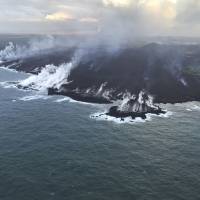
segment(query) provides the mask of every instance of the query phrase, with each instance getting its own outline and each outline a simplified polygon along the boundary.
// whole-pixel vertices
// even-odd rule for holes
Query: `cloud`
[[[110,35],[115,34],[115,37],[119,37],[121,40],[128,41],[132,38],[143,36],[171,35],[171,30],[174,25],[174,20],[176,16],[176,4],[170,0],[129,0],[125,1],[117,0],[103,0],[104,9],[102,13],[105,13],[99,17],[101,18],[100,22],[102,22],[100,25],[103,32]]]
[[[130,6],[131,2],[131,0],[103,0],[103,4],[106,6],[110,6],[111,5],[115,7],[126,7]]]
[[[58,12],[51,14],[47,14],[45,18],[46,19],[52,21],[62,21],[73,20],[74,18],[71,14],[64,12]]]
[[[92,17],[84,17],[86,18],[82,18],[81,17],[80,22],[92,23],[96,23],[100,21],[96,18]]]
[[[198,0],[193,0],[187,1],[189,0],[184,0],[180,1],[180,0],[177,3],[177,12],[178,12],[177,16],[177,20],[178,22],[186,24],[189,23],[195,24],[199,24],[200,18],[200,1]]]
[[[19,32],[17,31],[25,32],[30,31],[36,33],[55,33],[53,32],[59,33],[79,31],[93,31],[100,30],[103,35],[111,35],[113,34],[120,38],[124,35],[130,37],[136,35],[188,35],[188,29],[190,29],[189,35],[196,35],[200,34],[200,23],[200,0],[80,0],[50,0],[21,0],[16,5],[16,0],[7,0],[5,1],[0,1],[0,20],[1,32]],[[29,30],[26,29],[30,26]]]

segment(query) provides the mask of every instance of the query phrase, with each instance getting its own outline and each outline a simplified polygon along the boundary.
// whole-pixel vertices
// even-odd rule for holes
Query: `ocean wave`
[[[180,103],[175,105],[182,108],[189,112],[196,111],[200,111],[200,103],[195,101],[191,101],[193,102],[189,102],[183,103],[182,104]]]
[[[63,97],[65,98],[58,99],[53,102],[57,102],[56,103],[69,102],[70,100],[70,98],[68,97]]]
[[[18,73],[18,71],[14,69],[8,67],[2,66],[0,66],[0,70],[1,69],[5,71],[16,73]]]
[[[62,97],[64,98],[60,98],[54,101],[56,103],[60,103],[65,102],[74,103],[86,105],[89,105],[97,107],[99,105],[97,104],[91,103],[79,101],[77,101],[69,97]]]
[[[173,115],[173,112],[165,110],[167,112],[164,114],[160,114],[158,115],[152,114],[152,116],[155,116],[163,118],[168,118]]]
[[[1,87],[6,89],[11,88],[17,88],[17,86],[18,82],[2,81],[4,82],[0,82],[0,85]]]
[[[66,97],[59,99],[55,100],[56,103],[68,102],[73,103],[77,103],[88,104],[86,103],[77,101],[72,99],[73,98],[67,97]]]
[[[28,95],[20,98],[17,100],[23,101],[27,101],[38,100],[39,99],[46,100],[50,98],[50,96],[45,95],[41,95],[37,94],[35,95]]]
[[[194,105],[190,108],[193,110],[200,110],[200,106],[196,105]]]

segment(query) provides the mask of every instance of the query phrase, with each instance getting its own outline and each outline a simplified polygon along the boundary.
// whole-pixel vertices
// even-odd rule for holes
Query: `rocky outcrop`
[[[143,119],[146,119],[146,115],[149,114],[154,114],[158,115],[167,113],[164,111],[159,107],[154,105],[153,102],[153,98],[143,91],[142,91],[136,96],[134,96],[130,98],[126,98],[122,103],[120,106],[114,106],[110,108],[108,113],[106,113],[107,115],[118,118],[121,118],[122,120],[127,117],[131,117],[133,119],[139,117]]]
[[[75,68],[73,68],[68,78],[68,82],[63,84],[60,88],[49,88],[49,94],[64,95],[72,97],[77,100],[99,103],[113,101],[122,99],[124,93],[128,92],[132,94],[137,94],[143,89],[144,89],[154,96],[155,103],[174,103],[190,101],[200,101],[200,45],[169,45],[152,43],[141,47],[125,48],[115,52],[109,53],[102,48],[91,51],[82,58]],[[45,54],[32,56],[16,60],[6,60],[1,64],[18,70],[37,74],[47,64],[53,64],[57,65],[64,62],[69,62],[73,56],[77,49],[63,49],[46,52]],[[108,92],[109,90],[109,96],[107,99],[104,94]],[[97,95],[97,94],[103,84],[101,92]]]

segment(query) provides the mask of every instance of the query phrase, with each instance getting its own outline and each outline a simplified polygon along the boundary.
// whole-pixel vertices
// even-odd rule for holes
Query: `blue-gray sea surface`
[[[120,124],[115,121],[97,120],[90,118],[91,114],[105,111],[104,106],[81,104],[62,97],[49,97],[44,94],[31,91],[24,91],[10,87],[5,81],[15,81],[27,79],[28,75],[0,69],[0,200],[200,200],[200,103],[196,102],[172,105],[161,105],[173,114],[166,117],[152,117],[148,122],[124,123]],[[4,48],[10,41],[16,42],[20,45],[25,43],[33,36],[10,36],[6,35],[0,37],[0,49]]]
[[[91,119],[90,115],[103,109],[101,106],[88,105],[66,101],[62,101],[63,97],[51,97],[36,95],[34,92],[5,87],[4,81],[13,81],[25,79],[28,75],[1,69],[0,74],[0,199],[1,200],[124,200],[200,200],[200,103],[195,102],[173,105],[161,105],[173,113],[169,118],[155,117],[145,123],[119,124],[115,122]]]

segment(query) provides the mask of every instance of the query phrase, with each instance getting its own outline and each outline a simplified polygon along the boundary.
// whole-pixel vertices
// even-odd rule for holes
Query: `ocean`
[[[200,126],[199,122],[200,116],[200,102],[193,102],[178,104],[164,104],[160,106],[167,110],[168,114],[164,116],[149,116],[146,121],[138,119],[132,122],[128,121],[123,122],[110,118],[93,118],[94,115],[105,111],[107,106],[81,103],[62,96],[48,96],[43,92],[16,89],[14,82],[26,80],[32,75],[1,68],[0,73],[0,200],[119,200],[200,200]]]

